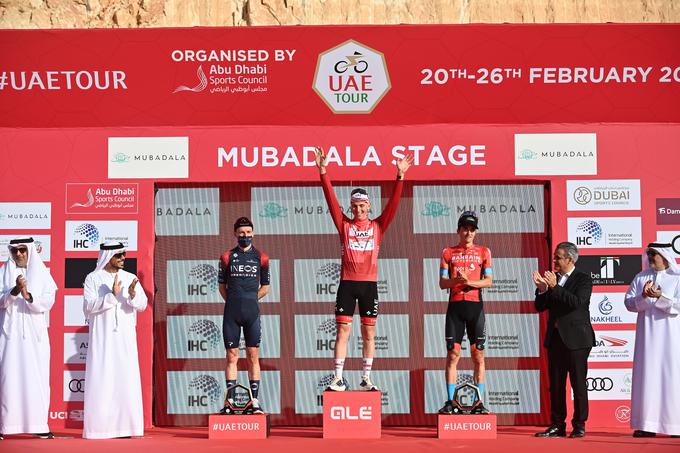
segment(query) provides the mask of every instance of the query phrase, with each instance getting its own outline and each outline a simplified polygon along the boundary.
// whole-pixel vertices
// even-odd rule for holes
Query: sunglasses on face
[[[126,256],[126,252],[122,252],[113,255],[114,258],[119,259],[124,258]]]
[[[13,248],[11,249],[11,253],[14,255],[22,254],[26,254],[28,250],[24,247],[20,247],[22,248]]]

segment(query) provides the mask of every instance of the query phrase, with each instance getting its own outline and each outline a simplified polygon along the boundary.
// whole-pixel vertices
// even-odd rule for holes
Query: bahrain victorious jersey
[[[458,272],[465,270],[469,280],[480,280],[485,275],[492,273],[491,251],[486,247],[478,245],[473,245],[469,247],[456,245],[458,246],[448,247],[443,250],[440,265],[440,269],[449,269],[449,279],[454,279]],[[473,301],[478,302],[482,300],[480,289],[473,288],[466,286],[460,285],[450,289],[449,302],[466,301]]]
[[[377,264],[380,245],[383,235],[396,214],[403,187],[403,180],[397,180],[391,197],[381,215],[375,220],[366,219],[361,221],[353,220],[344,215],[333,190],[328,174],[322,174],[321,178],[324,194],[334,223],[340,235],[342,249],[341,280],[368,281],[377,281]]]

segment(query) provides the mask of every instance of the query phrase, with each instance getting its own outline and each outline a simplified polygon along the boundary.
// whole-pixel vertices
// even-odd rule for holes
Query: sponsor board
[[[64,326],[75,326],[79,327],[88,325],[87,319],[85,316],[83,307],[84,303],[84,297],[80,295],[77,296],[73,295],[64,295]]]
[[[498,414],[504,413],[519,414],[540,413],[540,370],[487,370],[485,376],[486,389],[484,401],[485,406],[492,412]],[[425,414],[436,413],[446,399],[445,375],[443,370],[425,370]],[[472,370],[458,370],[458,377],[457,384],[474,383]]]
[[[577,245],[578,249],[589,248],[637,248],[641,247],[641,217],[584,217],[582,218],[567,218],[569,241]]]
[[[593,285],[597,285],[614,286],[619,285],[628,286],[636,275],[642,270],[642,261],[640,255],[602,255],[588,256],[580,255],[576,267],[580,270],[589,274],[593,281]]]
[[[87,275],[95,270],[96,266],[97,258],[65,258],[65,288],[71,288],[82,289]],[[133,274],[137,274],[137,258],[126,258],[124,264],[124,270]]]
[[[178,358],[197,359],[211,358],[224,359],[226,355],[223,337],[223,316],[167,316],[167,358],[172,359]],[[260,315],[262,339],[259,353],[261,358],[280,358],[280,315]],[[245,352],[245,342],[242,334],[239,349]]]
[[[129,251],[137,251],[137,221],[107,221],[85,220],[65,221],[65,251],[99,251],[99,244],[109,241],[115,241],[123,243]]]
[[[139,185],[136,183],[66,183],[66,190],[65,213],[70,214],[137,214],[139,209]]]
[[[215,414],[223,407],[226,388],[224,371],[167,371],[167,414]],[[261,371],[261,384],[258,399],[270,414],[281,414],[280,389],[280,371]],[[238,382],[248,387],[248,376],[246,371],[240,371],[237,376]]]
[[[155,198],[155,230],[157,235],[164,236],[186,236],[219,235],[219,188],[162,188],[157,191]]]
[[[49,420],[71,420],[75,421],[82,422],[84,417],[84,410],[80,409],[74,409],[67,412],[65,411],[49,411]]]
[[[635,330],[600,331],[595,330],[595,338],[596,344],[592,349],[588,359],[589,362],[632,362],[634,353],[635,341]]]
[[[532,272],[538,268],[538,260],[534,258],[496,258],[492,256],[493,274],[493,283],[491,287],[482,290],[482,297],[484,302],[529,301],[533,301],[535,294],[535,287],[530,278]],[[449,300],[449,292],[439,288],[439,272],[440,258],[424,258],[423,263],[424,302],[444,302]]]
[[[75,370],[63,370],[63,401],[67,402],[78,401],[84,401],[85,379],[85,371]]]
[[[323,398],[323,438],[345,439],[349,438],[360,439],[381,438],[381,392],[341,392],[329,391],[324,393]]]
[[[175,178],[189,178],[189,142],[188,137],[108,137],[108,179],[152,179]]]
[[[588,371],[588,376],[586,380],[586,385],[589,400],[630,400],[631,396],[632,382],[632,369],[596,369],[590,368]],[[573,392],[571,392],[571,397],[573,401]]]
[[[336,330],[334,314],[327,315],[295,315],[295,358],[331,358],[335,349]],[[375,356],[379,358],[388,358],[409,357],[409,315],[388,314],[380,316],[376,325],[375,346]],[[359,316],[354,316],[347,348],[347,357],[362,357],[363,341],[361,335],[361,324]]]
[[[541,352],[539,340],[539,314],[486,314],[486,332],[485,357],[539,357]],[[424,342],[425,348],[424,357],[447,357],[444,328],[445,324],[445,314],[424,314]],[[466,332],[461,345],[461,356],[470,358],[470,351],[468,337]]]
[[[89,333],[64,333],[64,363],[69,364],[82,364],[86,363],[87,352],[88,348],[89,337]]]
[[[337,230],[334,225],[321,187],[317,186],[304,186],[300,187],[251,187],[251,207],[252,219],[256,226],[258,234],[276,235],[303,234],[338,234]],[[354,187],[346,186],[333,187],[335,194],[345,215],[351,217],[350,194]],[[370,218],[375,219],[381,214],[381,188],[377,186],[366,186],[371,202]]]
[[[410,414],[410,372],[406,370],[379,370],[371,372],[372,381],[381,388],[381,405],[383,414]],[[330,383],[334,375],[332,371],[324,370],[295,370],[295,413],[300,414],[320,414],[323,410],[323,393]],[[361,371],[349,371],[345,370],[343,375],[348,384],[348,390],[357,390],[361,379]]]
[[[456,233],[458,217],[465,211],[475,211],[479,218],[479,232],[484,233],[505,233],[544,232],[544,186],[535,185],[479,185],[413,186],[413,223],[414,233]]]
[[[49,262],[51,258],[51,235],[26,235],[24,236],[29,236],[33,238],[35,248],[43,262]],[[9,258],[9,251],[8,247],[11,240],[19,237],[23,237],[23,235],[0,235],[0,262],[4,263]]]
[[[51,203],[47,202],[0,202],[0,229],[24,230],[43,229],[51,229]]]
[[[680,231],[657,231],[656,238],[656,242],[663,243],[669,243],[673,245],[673,253],[675,254],[676,260],[680,260]]]
[[[567,209],[571,211],[614,210],[640,210],[641,201],[640,190],[640,180],[567,180]]]
[[[609,292],[605,293],[592,293],[590,301],[590,316],[592,324],[635,324],[637,320],[637,313],[628,311],[624,305],[625,293],[614,293]]]
[[[296,259],[294,263],[295,279],[295,302],[335,302],[341,275],[341,259]],[[378,278],[377,285],[379,302],[408,302],[409,259],[378,259]]]
[[[354,40],[349,40],[339,45],[319,54],[313,84],[313,89],[332,111],[337,114],[357,113],[370,114],[391,87],[390,80],[384,55],[380,52]]]
[[[170,260],[167,263],[167,299],[168,303],[225,303],[218,291],[218,280],[219,264],[218,260],[184,260],[180,261]]]
[[[676,225],[680,224],[680,198],[656,198],[656,221],[657,225]]]
[[[592,133],[543,133],[539,134],[515,134],[515,175],[597,175],[597,155],[596,134]]]

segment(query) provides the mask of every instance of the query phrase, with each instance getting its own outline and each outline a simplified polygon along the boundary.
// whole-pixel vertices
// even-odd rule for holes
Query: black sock
[[[229,389],[230,387],[231,386],[236,385],[237,381],[235,380],[226,380],[226,385],[228,390],[227,393],[227,398],[233,400],[234,396],[234,390],[233,388]]]
[[[250,387],[253,399],[254,398],[258,398],[260,384],[260,380],[250,380]]]

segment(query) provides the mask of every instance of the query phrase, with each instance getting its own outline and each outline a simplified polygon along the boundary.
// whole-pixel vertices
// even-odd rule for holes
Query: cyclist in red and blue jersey
[[[252,404],[248,409],[251,413],[259,414],[264,413],[258,401],[260,382],[259,348],[261,340],[261,329],[259,307],[259,300],[268,294],[270,286],[269,256],[252,245],[254,235],[252,222],[246,217],[241,217],[234,223],[234,234],[237,239],[238,245],[221,256],[218,280],[220,293],[225,302],[223,322],[223,334],[225,347],[227,351],[227,389],[237,383],[237,364],[239,357],[239,345],[242,328],[245,341],[249,380],[253,399]],[[220,413],[233,414],[232,405],[227,403]],[[232,388],[227,395],[227,401],[233,404],[234,391]]]
[[[341,247],[341,278],[337,293],[335,313],[337,330],[335,353],[335,376],[328,388],[335,391],[343,391],[347,388],[342,376],[353,315],[358,302],[361,322],[363,369],[362,379],[359,388],[363,390],[378,391],[378,387],[373,384],[370,377],[375,349],[375,326],[378,313],[378,293],[377,289],[378,255],[382,238],[396,213],[403,188],[403,178],[414,159],[410,155],[396,161],[397,171],[397,179],[391,196],[381,215],[373,221],[367,217],[371,208],[369,196],[366,190],[359,188],[353,190],[350,197],[352,220],[344,215],[333,190],[326,168],[326,157],[322,149],[316,148],[316,163],[320,174],[323,190],[333,222],[340,235]]]
[[[474,381],[482,398],[484,394],[485,369],[484,350],[486,337],[485,318],[483,308],[482,289],[492,287],[492,273],[491,251],[486,247],[473,244],[478,227],[478,217],[473,211],[466,211],[459,217],[457,230],[459,241],[456,246],[448,247],[443,250],[440,262],[440,274],[439,283],[440,289],[449,289],[449,302],[446,316],[445,329],[446,346],[448,351],[446,365],[447,400],[439,413],[444,414],[453,414],[452,401],[456,386],[457,376],[457,365],[460,358],[461,344],[466,330],[470,346],[471,355],[474,366]],[[474,411],[484,414],[488,412],[481,401]]]

